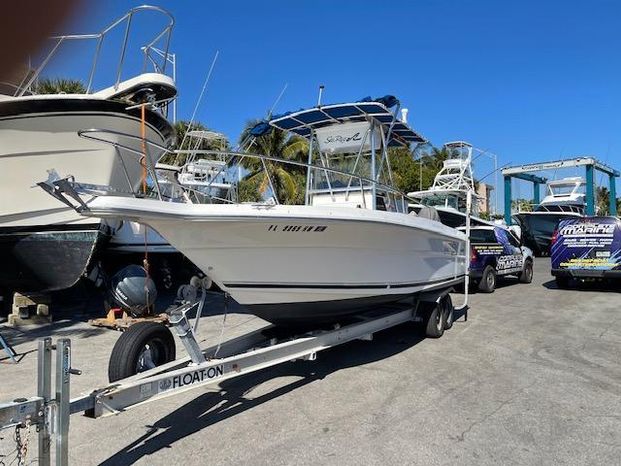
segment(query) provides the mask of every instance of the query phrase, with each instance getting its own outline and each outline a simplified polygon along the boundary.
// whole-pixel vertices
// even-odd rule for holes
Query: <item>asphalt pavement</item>
[[[507,279],[493,294],[472,294],[468,321],[459,320],[441,339],[426,339],[415,325],[406,324],[377,334],[373,341],[356,341],[319,353],[316,361],[291,362],[226,382],[216,389],[199,389],[139,407],[119,415],[97,420],[76,415],[71,417],[70,462],[77,465],[170,464],[240,465],[355,464],[621,464],[621,287],[557,290],[549,273],[549,259],[537,259],[534,280],[530,285]],[[64,315],[62,320],[43,328],[0,329],[21,355],[17,366],[0,356],[0,402],[36,393],[36,338],[49,335],[72,338],[74,367],[81,369],[84,375],[71,377],[73,395],[107,385],[107,360],[118,333],[86,325],[84,314]],[[205,343],[215,343],[220,335],[222,298],[214,295],[201,324]],[[259,328],[264,322],[233,307],[226,320],[225,339]],[[11,455],[13,431],[0,431],[0,454]],[[36,435],[30,432],[29,460],[36,457]],[[456,293],[453,298],[457,305],[464,297]]]

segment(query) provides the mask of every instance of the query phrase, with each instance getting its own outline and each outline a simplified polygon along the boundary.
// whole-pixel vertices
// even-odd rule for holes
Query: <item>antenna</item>
[[[319,87],[319,91],[317,105],[318,107],[321,106],[321,101],[322,95],[325,87],[322,83]]]
[[[409,110],[410,109],[404,108],[402,109],[401,110],[401,120],[403,123],[407,123],[407,118]]]
[[[277,105],[280,101],[286,90],[288,86],[288,82],[287,84],[286,82],[283,88],[267,114],[267,119],[271,119],[274,110]]]
[[[187,127],[186,131],[179,147],[182,148],[185,141],[187,137],[189,132],[191,131],[198,108],[203,98],[203,96],[207,88],[209,82],[217,60],[219,55],[219,51],[216,51],[215,55],[213,59],[207,75],[202,87],[199,97],[196,103],[189,123]]]

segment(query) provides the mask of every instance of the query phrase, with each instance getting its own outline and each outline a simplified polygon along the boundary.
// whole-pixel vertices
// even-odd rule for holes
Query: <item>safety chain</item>
[[[15,442],[17,446],[16,450],[17,456],[17,461],[18,466],[25,466],[26,462],[30,433],[31,421],[27,420],[22,424],[15,426]],[[26,433],[25,438],[22,439],[21,429],[26,429]]]

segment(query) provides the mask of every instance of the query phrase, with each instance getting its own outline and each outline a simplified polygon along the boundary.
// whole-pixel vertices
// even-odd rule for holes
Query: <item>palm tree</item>
[[[601,187],[597,187],[596,194],[596,215],[609,215],[609,192],[608,188],[604,186],[599,186]]]
[[[256,187],[255,192],[263,194],[271,190],[281,204],[300,204],[304,202],[304,190],[306,169],[303,167],[250,157],[242,158],[241,164],[249,173],[244,180],[244,184]],[[299,136],[294,135],[273,127],[268,133],[255,137],[251,136],[251,130],[258,124],[258,120],[248,122],[240,137],[240,144],[249,141],[245,150],[252,153],[301,162],[305,159],[308,149],[308,144],[307,140]]]
[[[38,81],[38,82],[34,87],[33,92],[37,94],[85,94],[87,91],[86,87],[81,81],[72,79],[62,78],[45,78]]]
[[[420,182],[420,165],[419,161],[415,159],[409,149],[402,147],[392,147],[388,149],[388,155],[396,188],[405,193],[418,190]]]

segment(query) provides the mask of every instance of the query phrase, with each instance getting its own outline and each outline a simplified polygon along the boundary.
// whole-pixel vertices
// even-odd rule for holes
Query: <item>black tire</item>
[[[443,335],[445,327],[445,315],[444,308],[441,303],[428,303],[427,308],[425,324],[425,332],[427,337],[432,338],[439,338]]]
[[[441,301],[442,305],[443,305],[445,317],[444,318],[445,323],[443,329],[448,330],[452,328],[454,321],[454,309],[450,295],[447,294]]]
[[[114,346],[110,356],[108,372],[109,381],[114,382],[134,375],[138,373],[174,360],[176,356],[176,350],[173,336],[169,329],[163,325],[153,322],[139,322],[129,327],[120,337]]]
[[[568,277],[562,276],[556,276],[555,279],[557,288],[562,289],[568,288],[570,279]]]
[[[519,282],[524,283],[531,283],[533,278],[533,263],[531,260],[527,260],[524,265],[524,269],[523,270],[518,276]]]
[[[497,279],[496,272],[492,266],[487,265],[484,270],[481,278],[478,284],[478,290],[485,293],[491,293],[495,291]]]

